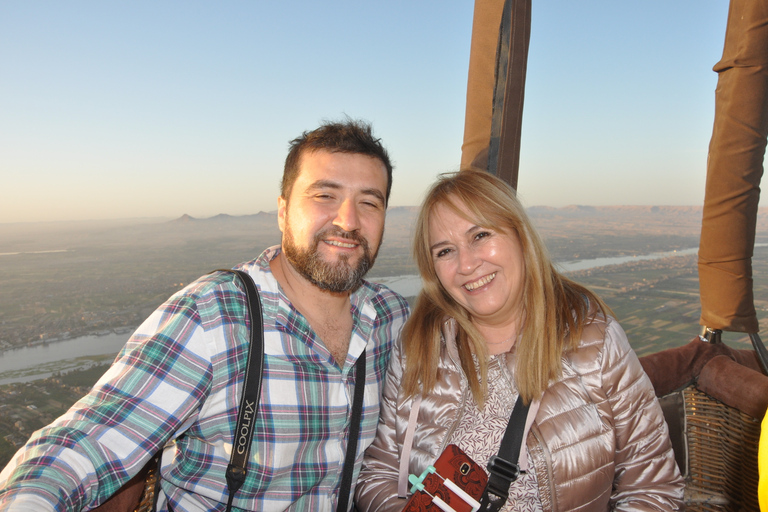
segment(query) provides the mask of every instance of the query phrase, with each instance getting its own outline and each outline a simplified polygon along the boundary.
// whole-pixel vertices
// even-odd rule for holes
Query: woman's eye
[[[435,253],[435,257],[438,258],[440,258],[446,255],[450,252],[450,249],[446,249],[443,249]]]
[[[480,231],[482,232],[478,232],[475,236],[476,241],[477,240],[487,237],[491,236],[491,233],[487,231]]]

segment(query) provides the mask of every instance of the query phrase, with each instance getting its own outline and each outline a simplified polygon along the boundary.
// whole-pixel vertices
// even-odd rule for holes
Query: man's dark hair
[[[281,182],[281,195],[284,199],[288,200],[299,173],[299,167],[302,155],[306,153],[319,150],[366,155],[380,160],[386,168],[387,178],[386,200],[388,204],[392,182],[392,166],[387,152],[379,139],[373,136],[371,124],[358,120],[347,120],[343,122],[325,122],[317,129],[305,132],[299,137],[291,141],[289,145],[289,151],[285,163],[283,176]]]

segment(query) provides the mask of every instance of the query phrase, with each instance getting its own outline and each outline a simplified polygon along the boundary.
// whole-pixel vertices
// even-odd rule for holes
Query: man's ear
[[[282,196],[278,196],[278,208],[277,212],[278,220],[278,225],[281,232],[284,232],[285,220],[287,206],[287,202]]]

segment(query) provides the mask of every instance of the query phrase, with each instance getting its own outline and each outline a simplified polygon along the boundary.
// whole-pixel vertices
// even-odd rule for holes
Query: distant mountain
[[[260,213],[254,214],[235,216],[223,213],[207,218],[196,218],[186,214],[176,219],[169,221],[172,224],[177,224],[193,222],[204,223],[221,223],[232,222],[255,221],[276,221],[277,213],[275,212],[267,212],[261,211]]]
[[[414,217],[418,214],[419,206],[395,206],[388,208],[387,213],[387,218],[396,217]]]
[[[528,214],[532,217],[548,217],[552,216],[571,217],[589,217],[612,216],[619,214],[625,216],[670,215],[668,214],[689,216],[694,215],[701,216],[702,210],[702,206],[661,206],[639,205],[598,206],[580,205],[570,205],[564,207],[558,208],[546,206],[534,206],[527,209]]]

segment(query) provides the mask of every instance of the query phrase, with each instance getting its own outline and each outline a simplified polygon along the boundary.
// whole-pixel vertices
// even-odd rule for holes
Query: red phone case
[[[457,512],[471,512],[472,506],[445,485],[442,479],[448,479],[477,501],[481,498],[487,484],[488,477],[486,472],[457,446],[452,444],[447,447],[434,464],[436,474],[430,472],[423,480],[424,490],[416,491],[405,505],[404,512],[435,512],[441,510],[432,501],[432,496],[437,496]]]

